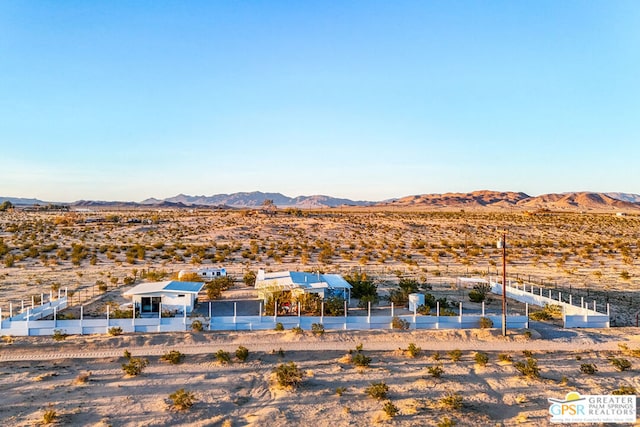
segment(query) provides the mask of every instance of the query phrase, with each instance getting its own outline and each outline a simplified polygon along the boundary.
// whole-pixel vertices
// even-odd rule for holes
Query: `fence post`
[[[572,294],[569,294],[569,305],[572,305]]]
[[[83,305],[81,305],[80,310],[80,335],[83,335]]]
[[[13,316],[13,309],[12,302],[10,302],[9,305],[9,318],[12,318]]]
[[[525,326],[528,330],[529,326],[529,304],[527,303],[525,303],[525,308],[526,322],[526,326]]]
[[[186,311],[186,304],[187,303],[183,304],[183,323],[184,329],[186,332],[187,328],[186,317],[187,312]]]
[[[27,308],[26,325],[27,332],[27,336],[30,336],[30,327],[29,329],[30,313],[29,308]]]
[[[57,307],[54,307],[53,309],[54,325],[54,330],[57,326]],[[1,325],[1,317],[0,319],[0,327]]]
[[[44,306],[44,293],[41,293],[41,306]]]
[[[233,323],[236,324],[237,322],[237,302],[234,302],[234,314]]]
[[[436,316],[439,317],[440,315],[440,304],[438,300],[436,303]]]
[[[394,304],[395,303],[391,302],[391,317],[394,317]]]
[[[596,304],[596,300],[593,300],[593,311],[596,312],[597,312]]]
[[[462,302],[460,302],[459,305],[459,325],[461,329],[462,327],[462,317],[463,313]]]
[[[367,323],[370,324],[371,312],[371,303],[369,300],[368,305],[368,310]]]
[[[322,300],[321,303],[321,310],[320,323],[323,324],[324,318],[324,300]]]
[[[560,292],[558,292],[558,301],[561,302],[562,302],[562,293]]]
[[[110,327],[109,322],[110,324],[110,307],[108,304],[106,307],[106,332],[108,333]]]

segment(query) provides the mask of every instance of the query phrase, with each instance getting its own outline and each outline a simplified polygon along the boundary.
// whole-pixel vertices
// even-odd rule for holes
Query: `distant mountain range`
[[[600,193],[586,192],[556,193],[537,196],[530,196],[521,192],[501,192],[484,190],[467,193],[426,194],[409,196],[385,201],[359,201],[322,195],[289,197],[280,193],[244,192],[206,196],[191,196],[183,194],[164,199],[149,198],[141,202],[97,201],[82,200],[66,204],[74,208],[98,209],[117,208],[142,208],[146,207],[165,208],[258,208],[264,205],[266,200],[271,200],[279,208],[293,207],[298,208],[328,208],[346,206],[381,208],[398,208],[431,210],[468,209],[504,210],[508,209],[523,210],[584,211],[640,211],[640,195],[624,193]],[[36,199],[0,197],[0,203],[7,200],[16,206],[48,205],[52,203]],[[58,205],[63,203],[53,202]]]

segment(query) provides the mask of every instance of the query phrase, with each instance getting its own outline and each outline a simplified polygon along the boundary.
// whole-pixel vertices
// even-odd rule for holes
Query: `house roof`
[[[256,280],[255,288],[262,288],[272,286],[277,286],[286,289],[350,289],[352,286],[338,274],[325,274],[301,272],[289,271],[281,271],[279,272],[270,272],[264,274],[264,279],[260,280]]]
[[[191,282],[169,281],[164,281],[162,282],[154,282],[142,283],[123,293],[124,296],[128,296],[160,292],[167,293],[191,293],[198,294],[205,284],[201,282]]]

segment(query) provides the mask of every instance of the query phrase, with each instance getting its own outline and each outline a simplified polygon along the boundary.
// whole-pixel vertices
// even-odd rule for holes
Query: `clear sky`
[[[253,190],[279,192],[290,196],[322,194],[355,199],[378,200],[415,194],[481,190],[523,191],[531,195],[572,191],[640,191],[640,1],[559,1],[373,1],[39,1],[7,0],[0,2],[0,196],[28,197],[67,202],[84,199],[140,201],[148,197],[166,198],[180,193],[203,195]]]

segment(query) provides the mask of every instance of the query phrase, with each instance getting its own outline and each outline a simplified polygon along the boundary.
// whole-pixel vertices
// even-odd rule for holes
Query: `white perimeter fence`
[[[566,328],[606,328],[610,327],[609,305],[607,304],[605,309],[607,313],[600,313],[594,299],[591,306],[581,297],[579,306],[573,303],[577,303],[571,294],[565,295],[558,291],[546,290],[540,287],[536,289],[533,284],[529,285],[525,283],[521,285],[508,279],[506,289],[507,297],[523,303],[532,304],[542,307],[546,305],[557,305],[562,306],[564,326]],[[490,279],[491,292],[495,294],[502,295],[502,283]]]

